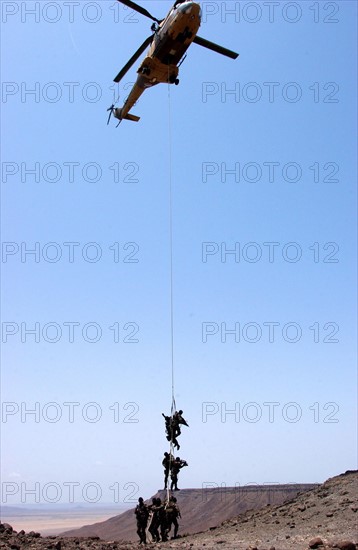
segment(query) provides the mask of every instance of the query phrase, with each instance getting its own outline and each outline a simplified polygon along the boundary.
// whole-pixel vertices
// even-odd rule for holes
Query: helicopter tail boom
[[[123,108],[113,108],[113,111],[114,117],[121,121],[124,119],[137,122],[137,121],[141,120],[139,119],[141,118],[133,114],[127,112],[127,113],[123,112]]]

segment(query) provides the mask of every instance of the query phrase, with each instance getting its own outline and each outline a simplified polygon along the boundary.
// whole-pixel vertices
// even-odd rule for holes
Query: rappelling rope
[[[171,115],[171,100],[169,74],[170,69],[168,63],[168,133],[169,155],[169,224],[170,246],[170,316],[171,338],[171,398],[172,396],[171,413],[172,418],[176,408],[174,386],[174,337],[173,294],[173,227],[172,204],[172,138]],[[174,456],[173,434],[171,430],[171,434],[169,464],[169,473],[171,470],[172,457]],[[167,504],[169,501],[170,492],[169,485],[169,480],[168,478],[167,491]]]
[[[171,379],[172,401],[172,414],[175,410],[174,386],[174,338],[173,315],[173,227],[172,204],[172,139],[171,116],[171,101],[169,75],[169,63],[168,66],[168,131],[169,153],[169,217],[170,249],[170,307],[171,317],[170,321],[171,329]]]

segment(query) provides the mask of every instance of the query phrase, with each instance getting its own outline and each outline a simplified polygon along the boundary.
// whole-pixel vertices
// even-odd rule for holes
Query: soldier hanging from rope
[[[165,420],[166,434],[167,440],[171,442],[176,448],[178,450],[181,448],[176,438],[181,434],[180,423],[189,427],[188,422],[187,424],[186,420],[182,417],[183,411],[181,410],[173,412],[175,413],[171,416],[167,416],[161,413]]]
[[[174,434],[174,428],[172,420],[173,417],[166,416],[163,412],[162,415],[165,418],[166,435],[167,440],[171,442],[179,451],[180,447],[180,446]]]
[[[186,420],[182,417],[183,411],[181,410],[177,411],[175,411],[173,417],[172,416],[172,421],[174,432],[175,437],[178,437],[181,433],[180,424],[184,425],[188,427],[190,427],[189,426]]]

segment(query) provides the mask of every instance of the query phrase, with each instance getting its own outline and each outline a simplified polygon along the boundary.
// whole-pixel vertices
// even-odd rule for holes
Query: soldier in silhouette
[[[166,507],[167,529],[168,534],[171,530],[172,525],[174,525],[174,534],[172,538],[176,539],[179,527],[178,521],[178,517],[181,518],[180,510],[177,504],[177,499],[173,496],[171,496],[168,503]]]
[[[172,423],[174,431],[174,437],[178,437],[181,433],[180,424],[185,425],[189,427],[188,423],[186,421],[182,416],[183,412],[182,410],[178,410],[180,411],[175,411],[175,412],[172,418]]]
[[[173,444],[179,451],[180,447],[180,446],[175,436],[175,430],[173,422],[173,417],[166,416],[163,412],[162,415],[165,418],[166,435],[167,440]]]
[[[181,434],[181,430],[180,425],[184,425],[189,426],[185,419],[182,417],[183,411],[181,410],[173,412],[175,413],[171,416],[167,416],[162,413],[165,420],[166,434],[167,440],[171,442],[176,448],[178,450],[181,448],[176,438]]]
[[[158,504],[158,520],[159,522],[158,529],[160,532],[161,541],[165,543],[168,539],[167,532],[167,521],[165,509],[165,500],[164,503]]]
[[[180,490],[177,486],[178,480],[178,476],[180,469],[186,466],[188,466],[188,464],[185,460],[181,460],[180,457],[176,457],[174,461],[171,464],[171,485],[170,489],[173,490]]]
[[[171,426],[171,418],[170,416],[166,416],[163,412],[162,415],[163,416],[165,421],[165,426],[167,438],[169,436],[170,439],[172,431]]]
[[[168,478],[169,476],[170,470],[170,466],[174,459],[173,455],[167,452],[164,453],[164,458],[162,462],[162,464],[164,468],[164,490],[167,489]]]
[[[146,544],[146,530],[148,521],[149,513],[148,507],[145,505],[142,496],[138,500],[138,504],[135,509],[135,514],[137,522],[137,533],[140,539],[140,543]]]
[[[150,507],[151,513],[152,511],[152,516],[150,524],[149,529],[148,529],[152,537],[152,542],[160,542],[159,528],[160,524],[160,512],[163,507],[162,503],[160,498],[152,497],[152,504]]]

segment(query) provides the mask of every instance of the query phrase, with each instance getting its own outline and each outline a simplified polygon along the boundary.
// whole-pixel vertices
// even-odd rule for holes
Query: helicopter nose
[[[200,5],[194,2],[184,2],[181,6],[180,4],[179,9],[182,13],[195,15],[199,15],[201,10],[200,9]]]

